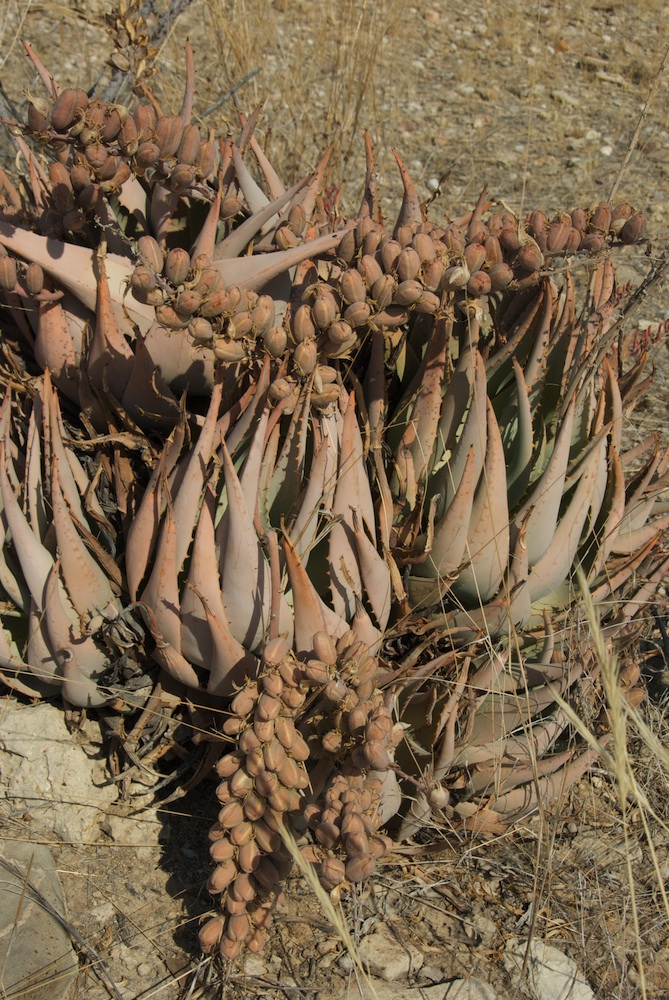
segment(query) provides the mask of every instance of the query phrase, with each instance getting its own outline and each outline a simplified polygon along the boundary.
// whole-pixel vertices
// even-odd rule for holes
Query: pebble
[[[594,994],[573,960],[557,949],[539,940],[531,940],[527,965],[527,979],[536,1000],[594,1000]],[[503,958],[504,964],[509,973],[518,976],[521,971],[527,946],[526,941],[516,937],[508,940]]]
[[[391,982],[406,978],[410,974],[415,974],[422,966],[425,957],[413,945],[404,945],[385,931],[379,930],[363,938],[359,946],[360,957],[365,965],[369,967],[371,973],[378,976],[387,982]]]

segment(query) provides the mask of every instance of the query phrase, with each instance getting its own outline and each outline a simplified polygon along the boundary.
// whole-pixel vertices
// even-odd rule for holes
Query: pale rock
[[[415,974],[423,964],[424,957],[420,951],[411,945],[404,945],[385,931],[379,930],[362,939],[358,948],[361,960],[370,971],[372,975],[376,975],[387,982],[391,982],[406,978],[410,974]]]
[[[594,1000],[594,994],[573,960],[557,949],[539,940],[531,940],[527,965],[527,980],[533,997],[537,1000]],[[511,974],[520,974],[528,942],[518,938],[510,938],[507,942],[504,958],[504,965]]]
[[[44,703],[24,707],[8,698],[3,704],[2,726],[0,732],[0,797],[4,797],[8,812],[22,811],[30,816],[30,828],[72,843],[96,841],[100,839],[100,823],[108,807],[117,799],[118,789],[108,781],[103,761],[97,758],[96,742],[101,743],[99,731],[91,724],[83,745],[67,729],[61,707]]]
[[[460,979],[446,983],[417,989],[385,981],[374,976],[365,981],[350,983],[343,992],[337,995],[336,1000],[500,1000],[497,993],[486,983],[474,977],[467,980]],[[323,1000],[332,1000],[329,996]]]

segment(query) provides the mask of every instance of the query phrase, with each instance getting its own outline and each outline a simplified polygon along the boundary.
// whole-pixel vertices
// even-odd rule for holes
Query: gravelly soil
[[[176,104],[184,38],[189,35],[196,51],[200,111],[257,65],[264,69],[236,93],[237,108],[247,112],[261,99],[273,129],[271,148],[286,178],[310,169],[333,133],[337,139],[331,182],[343,186],[345,204],[356,205],[363,175],[362,128],[368,127],[376,145],[387,212],[397,205],[398,181],[389,150],[395,145],[427,198],[442,180],[430,217],[471,208],[482,186],[517,211],[539,207],[548,213],[608,197],[666,46],[669,8],[659,0],[639,2],[521,4],[515,0],[469,4],[434,0],[428,5],[343,3],[291,0],[198,3],[181,17],[162,53],[152,86],[159,99]],[[630,889],[620,863],[620,813],[610,780],[602,773],[580,783],[566,801],[495,844],[451,843],[438,855],[429,854],[388,865],[373,886],[345,904],[349,921],[359,934],[381,919],[404,943],[418,946],[431,974],[415,981],[423,984],[473,974],[490,983],[501,997],[512,996],[516,985],[503,964],[504,941],[529,928],[575,958],[598,998],[641,996],[638,956],[630,921]],[[72,920],[104,960],[123,997],[178,997],[191,986],[197,916],[206,911],[206,830],[215,813],[211,785],[159,812],[161,825],[139,827],[141,846],[125,846],[101,834],[100,844],[54,847]],[[340,947],[314,899],[294,876],[267,955],[224,974],[201,968],[192,996],[338,997],[350,978]],[[19,32],[31,40],[63,84],[89,85],[104,69],[108,46],[101,23],[102,5],[70,3],[6,5],[1,83],[12,97],[36,86],[16,38]],[[649,215],[650,248],[626,250],[622,278],[638,280],[669,232],[669,74],[663,77],[616,196]],[[637,882],[642,927],[641,948],[648,997],[669,997],[669,944],[645,845],[633,828],[632,866]],[[669,402],[666,345],[657,352],[660,377],[642,427],[662,425]],[[666,815],[666,788],[646,749],[638,746],[639,773],[659,815]],[[639,313],[640,326],[667,318],[667,289],[660,289]],[[76,996],[96,999],[109,994],[90,971],[82,971]],[[669,837],[657,824],[652,831],[665,879],[669,871]],[[237,119],[230,99],[208,121],[219,126]],[[32,836],[26,817],[4,829],[4,836]],[[354,35],[350,15],[342,33],[343,13],[360,15],[360,31]],[[369,80],[356,108],[361,74],[369,69]],[[661,714],[653,709],[653,726],[666,733]],[[234,28],[225,30],[224,10]]]

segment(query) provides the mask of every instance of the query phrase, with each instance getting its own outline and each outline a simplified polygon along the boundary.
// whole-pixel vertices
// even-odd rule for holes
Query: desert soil
[[[669,9],[660,0],[538,3],[480,0],[474,5],[435,0],[426,5],[300,0],[229,2],[196,0],[177,22],[160,55],[152,89],[166,106],[176,106],[186,36],[195,47],[200,112],[257,66],[262,69],[206,120],[211,125],[236,127],[236,114],[264,100],[275,156],[287,180],[311,169],[332,135],[337,139],[330,183],[343,189],[344,204],[355,206],[363,179],[362,130],[368,127],[377,149],[387,214],[398,207],[398,182],[389,151],[396,146],[425,198],[436,194],[430,218],[457,215],[471,207],[482,187],[520,213],[538,207],[548,213],[608,198],[669,40]],[[472,975],[490,984],[499,998],[533,994],[509,965],[510,941],[533,934],[572,958],[599,1000],[610,998],[669,997],[669,939],[638,808],[629,813],[631,844],[625,848],[618,798],[611,778],[601,770],[581,782],[567,797],[493,843],[449,840],[438,850],[395,856],[374,883],[342,902],[353,933],[361,938],[382,925],[402,950],[415,946],[424,965],[405,981],[406,996],[421,996],[421,989]],[[88,841],[64,843],[40,823],[40,808],[6,803],[1,838],[50,842],[63,883],[70,921],[101,959],[123,999],[185,996],[337,998],[355,981],[343,949],[318,903],[297,874],[290,879],[267,953],[224,971],[204,962],[195,974],[197,920],[211,905],[204,887],[208,869],[206,832],[217,811],[211,781],[154,811],[138,782],[119,822],[103,818]],[[29,38],[61,84],[104,87],[109,48],[99,3],[8,3],[3,4],[2,86],[20,107],[22,88],[38,89],[17,39]],[[664,73],[616,195],[648,215],[650,244],[619,254],[622,279],[638,281],[669,236],[669,72]],[[666,784],[648,749],[634,745],[638,777],[658,818],[649,821],[664,880],[669,879]],[[653,425],[665,430],[669,390],[666,343],[657,345],[658,387],[632,436]],[[72,996],[99,1000],[110,991],[92,972],[90,955],[81,957],[81,971]],[[669,316],[667,289],[661,287],[637,314],[641,328]],[[105,768],[96,718],[79,738]],[[647,718],[659,736],[668,735],[662,707],[647,705]],[[634,934],[627,857],[634,879],[641,931]]]

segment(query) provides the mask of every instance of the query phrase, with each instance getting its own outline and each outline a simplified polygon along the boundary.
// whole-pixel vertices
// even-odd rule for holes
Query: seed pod
[[[572,252],[578,250],[582,238],[582,234],[579,230],[572,226],[570,226],[564,248],[565,252]]]
[[[255,838],[256,842],[260,850],[265,853],[270,853],[276,850],[282,842],[280,836],[277,832],[270,829],[261,818],[254,824]]]
[[[371,298],[376,303],[377,309],[382,310],[389,306],[393,301],[397,288],[397,283],[393,276],[389,274],[382,274],[374,283],[371,290]]]
[[[571,213],[572,225],[581,232],[585,232],[588,226],[588,216],[584,209],[574,209]]]
[[[277,246],[282,250],[291,249],[300,245],[300,239],[292,230],[286,221],[276,229],[274,236],[274,240]]]
[[[230,887],[229,891],[231,896],[239,902],[249,903],[256,898],[256,888],[250,875],[246,872],[240,872]]]
[[[300,777],[301,771],[293,759],[287,756],[277,770],[277,775],[281,783],[287,788],[296,788],[300,782]]]
[[[318,660],[327,665],[332,666],[337,662],[338,654],[337,648],[331,636],[327,632],[319,631],[314,634],[312,639],[314,651]]]
[[[297,731],[290,750],[290,754],[296,761],[304,762],[308,760],[310,756],[310,752],[308,744],[300,734]]]
[[[287,707],[294,711],[298,710],[303,706],[306,699],[306,693],[298,689],[292,689],[288,688],[284,690],[282,698]]]
[[[265,743],[273,739],[274,733],[274,720],[264,720],[255,716],[253,723],[253,731],[261,742]]]
[[[255,929],[246,941],[246,949],[253,954],[257,954],[261,952],[265,946],[266,942],[266,936],[262,930],[263,929]]]
[[[295,343],[300,343],[314,338],[316,334],[316,326],[313,320],[311,309],[312,308],[306,303],[299,306],[293,315],[292,320],[292,336]]]
[[[326,331],[327,336],[330,342],[337,347],[350,343],[352,339],[357,339],[351,326],[346,321],[339,321],[332,324]]]
[[[409,306],[415,304],[423,293],[423,286],[418,280],[408,279],[400,283],[395,294],[394,303],[400,306]]]
[[[250,792],[245,798],[243,806],[244,814],[247,820],[254,824],[263,816],[266,810],[266,805],[263,799],[254,792]]]
[[[514,276],[512,268],[506,263],[501,263],[493,266],[488,273],[490,281],[491,291],[494,292],[499,291],[508,286],[513,279]]]
[[[289,751],[295,741],[296,733],[295,726],[293,720],[285,716],[280,716],[275,723],[275,735],[284,748]]]
[[[381,241],[382,233],[376,229],[368,232],[363,241],[361,249],[363,256],[368,255],[375,254]]]
[[[267,295],[263,295],[258,298],[256,303],[251,312],[251,319],[252,327],[257,336],[262,336],[273,327],[275,319],[275,311],[273,299]]]
[[[234,900],[227,893],[224,905],[225,912],[229,915],[232,916],[246,913],[248,905],[246,902]]]
[[[11,291],[16,286],[18,277],[17,272],[16,262],[14,258],[8,256],[0,257],[0,288],[7,291]]]
[[[107,180],[103,180],[100,185],[101,190],[108,195],[118,193],[125,182],[131,177],[131,171],[129,167],[126,163],[121,161],[117,169],[111,178]]]
[[[199,928],[198,937],[201,951],[205,954],[209,954],[215,949],[222,937],[224,925],[223,920],[217,916],[210,919]]]
[[[321,746],[323,751],[327,754],[336,754],[341,748],[343,740],[342,733],[337,730],[331,730],[324,734],[321,740]]]
[[[316,365],[318,357],[318,352],[315,340],[305,340],[304,342],[297,345],[293,354],[293,361],[298,371],[305,376],[310,374]]]
[[[191,165],[195,164],[200,149],[201,139],[200,131],[197,125],[189,124],[184,127],[176,155],[177,159],[180,164]]]
[[[254,828],[253,823],[245,819],[230,830],[229,835],[231,842],[238,847],[240,847],[250,842],[254,833]]]
[[[409,246],[415,233],[415,229],[411,224],[406,224],[397,228],[394,236],[395,239],[403,249]]]
[[[346,869],[343,861],[333,855],[329,855],[322,863],[319,867],[319,878],[322,884],[329,889],[333,889],[342,882],[346,875]]]
[[[234,915],[230,916],[226,926],[226,934],[233,942],[243,942],[249,937],[252,931],[251,925],[248,916],[244,913]]]
[[[363,302],[357,302],[350,305],[345,309],[343,316],[344,321],[353,329],[357,329],[367,324],[371,314],[371,309],[367,301]]]
[[[153,108],[150,104],[140,104],[135,110],[133,117],[137,128],[137,135],[140,143],[153,138],[157,121],[156,114]]]
[[[165,304],[156,308],[156,319],[164,328],[177,330],[184,329],[188,326],[188,320],[178,314],[172,306]],[[231,735],[235,733],[225,730],[225,732]],[[227,723],[232,720],[226,720]]]
[[[182,317],[190,319],[193,314],[198,310],[201,304],[202,298],[198,292],[193,289],[186,289],[178,294],[175,308],[177,313]]]
[[[486,255],[485,260],[487,266],[492,267],[503,262],[503,251],[499,239],[495,236],[488,236],[484,244],[485,251]]]
[[[221,826],[227,829],[230,829],[242,821],[244,817],[241,804],[235,801],[231,801],[224,806],[220,811],[218,815],[218,820]]]
[[[209,852],[212,860],[218,863],[223,863],[232,859],[235,854],[235,846],[225,837],[224,837],[213,842],[210,847]]]
[[[278,771],[286,758],[286,750],[275,736],[263,748],[265,764],[268,771]]]
[[[275,791],[268,796],[268,803],[272,810],[279,814],[283,814],[291,809],[291,800],[289,796],[289,790],[284,786],[278,785]]]
[[[592,214],[589,223],[589,232],[597,232],[605,235],[609,232],[612,214],[611,206],[609,202],[600,202]]]
[[[341,824],[341,834],[343,838],[353,834],[365,834],[365,829],[361,815],[356,812],[348,812],[342,817]]]
[[[366,300],[367,291],[365,283],[359,271],[355,269],[351,268],[343,273],[340,279],[340,289],[343,300],[348,304],[363,302]]]
[[[322,822],[316,827],[315,836],[319,843],[327,849],[333,848],[340,841],[340,830],[334,823]]]
[[[193,166],[179,163],[171,171],[169,178],[170,189],[175,192],[184,191],[192,187],[196,178],[196,168]]]
[[[391,853],[393,848],[392,840],[384,835],[376,834],[369,837],[369,853],[375,860]]]
[[[284,810],[278,811],[272,807],[267,809],[263,817],[263,822],[273,831],[280,835],[284,825]],[[279,849],[280,848],[276,848],[275,851]]]
[[[282,707],[279,699],[265,692],[259,698],[255,713],[255,718],[264,722],[276,720],[279,715]]]
[[[285,685],[292,688],[296,687],[301,678],[301,669],[298,663],[293,658],[286,657],[279,662],[278,667],[280,676]],[[324,366],[319,366],[319,373],[322,373]],[[285,687],[281,693],[285,694]]]
[[[235,773],[240,768],[242,761],[242,757],[238,750],[234,752],[227,754],[219,759],[215,767],[216,772],[220,778],[228,777]]]
[[[260,862],[261,853],[256,841],[252,840],[240,846],[237,858],[237,862],[241,870],[246,873],[252,873],[257,869]]]
[[[63,132],[73,123],[78,114],[86,108],[88,103],[88,98],[85,92],[80,89],[67,88],[60,93],[51,108],[49,115],[51,125],[58,132]]]
[[[196,172],[197,176],[204,179],[209,177],[215,171],[217,162],[217,148],[214,142],[210,140],[203,140],[200,144],[195,163]]]
[[[398,256],[396,264],[396,269],[400,282],[417,279],[420,272],[421,260],[417,252],[411,247],[405,247]]]
[[[371,255],[366,255],[361,258],[357,266],[358,271],[362,277],[368,290],[372,288],[374,284],[383,274],[381,267],[375,257]]]
[[[38,98],[30,97],[27,112],[27,117],[28,131],[36,133],[43,133],[47,132],[49,125],[48,115],[49,113],[49,106],[48,102]]]
[[[345,837],[344,841],[345,851],[349,858],[364,856],[369,855],[369,841],[364,829],[359,832],[351,833]]]
[[[336,678],[326,684],[323,692],[324,696],[330,701],[336,704],[343,700],[350,690],[343,680]]]
[[[243,768],[238,768],[229,778],[231,792],[235,797],[240,798],[247,794],[253,787],[253,777]]]
[[[211,874],[207,883],[207,889],[211,894],[219,893],[226,889],[238,875],[238,870],[234,861],[228,861],[216,867]]]
[[[632,206],[628,203],[621,203],[612,209],[610,228],[617,236],[621,231],[625,223],[634,213]]]
[[[163,116],[158,119],[155,128],[155,140],[160,149],[160,158],[164,160],[175,156],[179,147],[182,133],[184,127],[180,116]]]
[[[250,713],[255,707],[258,696],[258,690],[256,682],[247,682],[247,684],[237,692],[231,703],[230,708],[235,715],[244,716]]]
[[[424,264],[421,269],[420,279],[426,290],[436,292],[441,284],[445,270],[445,266],[442,260],[436,259],[435,260]]]
[[[586,252],[598,252],[606,248],[606,239],[604,235],[600,233],[590,233],[581,239],[579,250]]]
[[[246,728],[241,734],[238,741],[238,746],[240,751],[247,754],[261,746],[260,741],[251,728]]]
[[[258,867],[254,873],[254,877],[261,887],[266,890],[271,890],[275,888],[279,881],[279,875],[275,864],[268,857],[263,857],[260,861]]]
[[[214,329],[211,323],[207,320],[199,316],[192,319],[188,327],[189,332],[194,341],[201,345],[208,344],[214,339]]]
[[[255,777],[263,771],[265,770],[264,758],[262,746],[259,746],[247,754],[246,753],[244,765],[249,774]]]
[[[134,117],[128,116],[122,124],[118,137],[119,148],[124,155],[131,157],[135,155],[139,147],[139,138],[137,126]]]
[[[94,170],[98,170],[103,166],[109,155],[107,148],[103,145],[99,143],[92,143],[86,147],[86,160]]]
[[[325,290],[324,286],[319,286],[315,300],[311,308],[313,320],[317,329],[324,330],[336,320],[337,314],[337,306],[334,295],[330,289]]]
[[[470,244],[465,248],[464,255],[464,261],[470,273],[474,273],[482,268],[485,262],[486,256],[486,252],[485,247],[479,244]]]
[[[436,253],[433,240],[430,236],[422,232],[418,232],[414,237],[411,245],[418,255],[422,263],[433,261],[436,257]]]
[[[544,258],[542,252],[533,243],[528,243],[520,248],[516,256],[516,265],[527,271],[535,271],[540,269],[544,263]]]
[[[471,296],[478,297],[488,294],[491,290],[492,284],[488,273],[484,271],[480,270],[472,274],[467,284],[467,290]]]
[[[146,141],[139,144],[135,157],[135,165],[142,171],[151,168],[157,163],[160,157],[160,149],[156,143],[150,141]]]
[[[644,216],[638,213],[631,216],[625,223],[620,232],[620,239],[624,244],[630,245],[638,242],[642,239],[646,224],[646,220]]]
[[[219,944],[219,953],[223,961],[232,961],[238,957],[241,951],[242,943],[241,941],[234,941],[227,936],[223,936]]]
[[[424,291],[415,305],[416,312],[427,314],[433,314],[437,312],[441,305],[441,300],[440,296],[428,291]]]
[[[402,250],[400,243],[396,240],[392,239],[388,239],[381,244],[380,257],[381,266],[386,273],[396,269],[398,259]]]
[[[337,250],[337,256],[343,261],[348,264],[352,262],[356,254],[356,237],[354,229],[348,229],[343,235],[339,243]]]
[[[176,287],[184,283],[188,275],[190,268],[190,258],[188,254],[184,249],[178,247],[169,251],[165,259],[164,268],[164,273],[168,280]]]
[[[366,743],[363,748],[365,758],[368,764],[373,770],[382,771],[386,770],[390,767],[391,761],[388,752],[383,744],[375,741]]]
[[[254,783],[258,794],[262,797],[267,797],[278,788],[278,779],[275,773],[271,770],[264,770],[255,777]]]
[[[530,235],[536,239],[538,235],[546,229],[548,225],[548,221],[546,215],[540,211],[535,211],[531,213],[528,228]]]
[[[373,873],[376,867],[375,860],[368,854],[363,856],[357,856],[350,859],[345,866],[345,875],[349,882],[356,883],[361,882],[369,878]]]
[[[469,269],[464,265],[455,265],[445,270],[441,288],[445,291],[454,291],[466,287],[470,274]]]
[[[24,280],[26,288],[30,295],[36,296],[42,292],[44,285],[44,272],[39,264],[33,262],[27,267]]]

